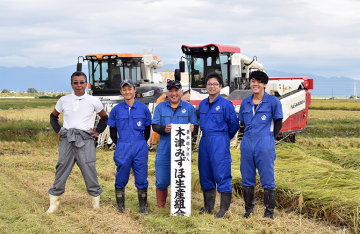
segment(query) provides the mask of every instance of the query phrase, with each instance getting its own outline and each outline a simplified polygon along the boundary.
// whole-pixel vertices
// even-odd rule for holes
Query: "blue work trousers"
[[[129,180],[130,171],[132,167],[135,179],[135,186],[140,189],[144,189],[148,187],[148,183],[147,179],[148,175],[148,148],[144,137],[139,137],[139,139],[134,139],[130,140],[126,139],[118,139],[116,149],[114,156],[114,162],[117,167],[117,171],[115,177],[115,188],[124,188],[127,184]]]
[[[232,193],[232,186],[231,182],[232,178],[231,173],[231,163],[232,161],[230,151],[230,140],[228,132],[222,132],[204,133],[204,131],[199,145],[198,162],[198,167],[201,187],[203,191],[211,189],[215,189],[217,184],[217,189],[218,193]]]
[[[265,189],[270,189],[275,187],[274,168],[274,162],[276,158],[275,145],[275,140],[272,132],[269,134],[253,134],[244,132],[245,134],[241,142],[241,160],[240,169],[242,177],[242,185],[245,187],[254,186],[256,183],[256,168],[260,176],[261,186]]]
[[[171,181],[171,162],[170,164],[171,156],[170,139],[168,140],[160,140],[159,144],[157,148],[157,153],[155,161],[155,170],[156,184],[155,182],[156,187],[160,190],[165,190],[170,185]]]

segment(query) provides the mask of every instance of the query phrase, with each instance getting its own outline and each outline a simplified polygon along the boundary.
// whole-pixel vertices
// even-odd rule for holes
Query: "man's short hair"
[[[223,80],[221,75],[215,72],[212,72],[208,74],[205,79],[205,84],[207,84],[208,80],[212,78],[216,78],[219,84],[223,86]]]
[[[249,80],[254,79],[260,81],[262,83],[267,84],[269,79],[267,74],[265,72],[258,70],[256,71],[254,71],[250,73],[250,77]]]
[[[85,73],[80,71],[78,71],[74,72],[71,76],[71,84],[73,81],[73,77],[76,76],[84,76],[85,78],[86,83],[87,81],[87,77]]]

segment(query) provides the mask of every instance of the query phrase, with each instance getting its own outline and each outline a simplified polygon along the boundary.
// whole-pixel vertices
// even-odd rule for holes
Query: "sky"
[[[245,0],[183,0],[179,1],[143,0],[101,0],[79,0],[75,1],[65,0],[0,0],[0,66],[9,67],[40,67],[57,68],[76,64],[78,56],[96,53],[142,53],[142,49],[153,48],[153,55],[159,56],[165,64],[172,64],[182,56],[181,45],[203,45],[213,43],[237,46],[241,47],[241,53],[249,57],[257,56],[259,62],[263,64],[265,69],[286,72],[312,74],[325,77],[344,76],[360,80],[360,0]]]

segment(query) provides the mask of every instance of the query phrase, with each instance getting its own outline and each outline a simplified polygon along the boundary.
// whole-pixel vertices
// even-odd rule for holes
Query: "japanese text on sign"
[[[191,151],[191,137],[190,126],[187,124],[173,124],[171,132],[171,214],[179,216],[191,216]]]

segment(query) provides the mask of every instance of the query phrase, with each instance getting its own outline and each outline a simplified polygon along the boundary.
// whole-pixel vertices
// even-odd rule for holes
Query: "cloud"
[[[145,0],[123,1],[108,0],[100,1],[90,0],[84,1],[56,0],[50,1],[36,0],[32,1],[18,0],[10,1],[6,0],[0,2],[0,20],[7,23],[0,24],[0,66],[13,66],[58,67],[76,64],[77,56],[92,53],[123,52],[134,52],[141,53],[143,48],[153,48],[154,54],[160,56],[165,63],[172,63],[183,55],[180,49],[182,44],[197,45],[212,43],[226,44],[239,46],[244,54],[250,57],[257,55],[260,62],[266,66],[284,63],[294,68],[315,69],[321,75],[322,70],[316,69],[315,64],[321,64],[324,73],[340,61],[348,61],[353,64],[360,60],[360,19],[357,12],[360,7],[360,1],[342,0],[329,0],[324,4],[319,1],[304,0],[244,1],[231,0],[215,1],[191,0],[177,1]],[[347,69],[343,74],[355,78],[356,74],[353,69]]]

